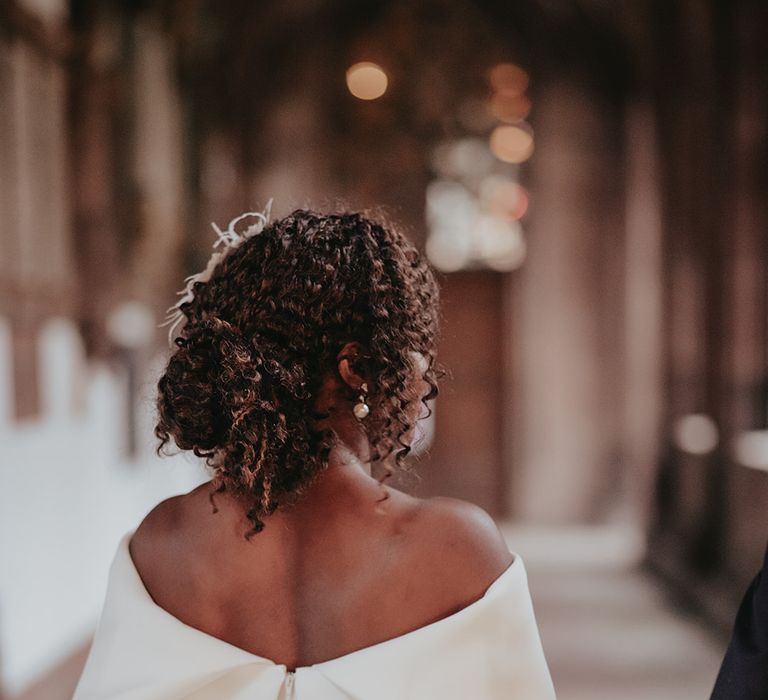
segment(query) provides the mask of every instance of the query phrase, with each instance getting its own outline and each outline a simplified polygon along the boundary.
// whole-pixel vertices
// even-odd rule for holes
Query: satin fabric
[[[443,700],[489,699],[552,700],[555,694],[539,636],[522,559],[516,555],[508,568],[492,583],[481,598],[452,615],[402,635],[325,662],[297,668],[290,697],[299,700],[382,700],[439,698]],[[122,537],[110,568],[107,593],[94,640],[73,700],[281,700],[286,697],[287,666],[258,656],[185,624],[159,606],[151,599],[132,561],[128,547],[133,530]]]

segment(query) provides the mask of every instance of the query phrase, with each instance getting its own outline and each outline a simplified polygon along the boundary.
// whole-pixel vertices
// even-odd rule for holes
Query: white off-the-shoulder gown
[[[289,671],[284,665],[251,653],[183,623],[155,603],[146,590],[128,551],[133,530],[122,536],[110,569],[106,598],[92,646],[73,700],[441,700],[553,700],[555,694],[538,632],[522,559],[515,554],[513,563],[488,587],[483,596],[459,611],[413,631],[327,661]]]

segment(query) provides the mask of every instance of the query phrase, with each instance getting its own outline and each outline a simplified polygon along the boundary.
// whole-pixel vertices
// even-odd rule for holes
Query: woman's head
[[[372,459],[401,463],[407,454],[414,425],[424,401],[437,393],[434,359],[438,319],[438,290],[430,269],[413,245],[398,230],[355,213],[326,215],[298,209],[288,216],[273,222],[231,252],[218,264],[208,282],[194,284],[194,298],[180,307],[187,320],[158,387],[158,452],[172,439],[180,449],[191,450],[208,461],[216,488],[247,497],[253,505],[249,515],[256,531],[261,528],[260,516],[273,512],[290,494],[299,492],[325,465],[338,434],[327,426],[328,410],[349,409],[358,401],[361,382],[366,382],[370,414],[358,423],[370,443]]]

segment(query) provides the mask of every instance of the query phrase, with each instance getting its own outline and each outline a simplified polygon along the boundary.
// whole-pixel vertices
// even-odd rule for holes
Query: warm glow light
[[[490,147],[495,156],[500,160],[511,163],[522,163],[532,156],[534,145],[532,131],[522,125],[501,125],[496,127],[490,135]]]
[[[507,204],[507,209],[502,212],[512,220],[519,220],[527,213],[530,199],[527,190],[519,184],[516,189],[517,196],[515,200]]]
[[[719,441],[719,432],[716,424],[712,418],[705,414],[691,414],[679,418],[674,424],[674,442],[680,450],[696,455],[704,455],[712,452],[716,447]]]
[[[502,220],[513,221],[521,219],[528,209],[529,201],[527,190],[516,182],[497,176],[493,176],[484,179],[480,187],[480,196],[485,208],[494,216]]]
[[[521,95],[527,90],[529,83],[529,78],[527,73],[523,69],[516,65],[508,63],[502,63],[494,66],[490,71],[489,78],[492,88],[497,92],[504,93],[510,95]]]
[[[516,123],[526,118],[530,113],[532,104],[530,98],[522,94],[495,93],[490,99],[490,110],[494,117],[500,121],[508,123]]]
[[[361,62],[353,65],[346,71],[346,80],[348,88],[351,94],[360,99],[365,100],[373,100],[379,98],[386,92],[388,84],[388,79],[386,74],[382,68],[376,64],[369,62]]]

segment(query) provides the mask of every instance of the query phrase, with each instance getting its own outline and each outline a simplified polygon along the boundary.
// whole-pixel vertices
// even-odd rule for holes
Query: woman
[[[449,498],[416,499],[383,483],[408,454],[416,423],[437,390],[434,362],[438,317],[438,289],[428,265],[401,232],[356,213],[329,215],[299,210],[268,224],[268,213],[244,215],[218,234],[225,247],[201,274],[188,278],[186,293],[167,321],[186,321],[158,388],[158,451],[170,441],[206,459],[213,479],[188,493],[162,502],[120,544],[112,566],[104,612],[74,700],[120,698],[135,700],[194,699],[487,698],[550,699],[554,693],[537,631],[522,561],[508,550],[492,519],[481,508]],[[374,462],[383,473],[374,479]]]

